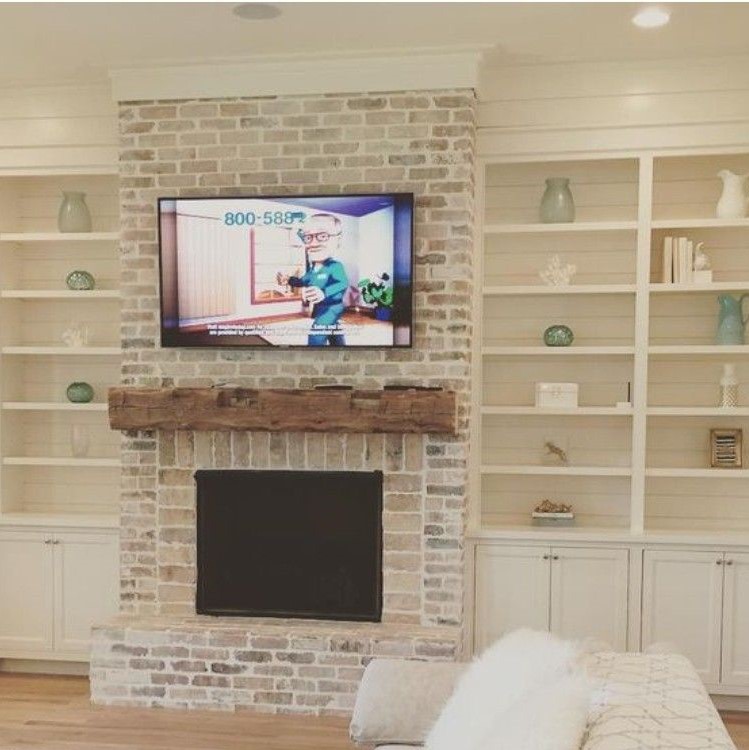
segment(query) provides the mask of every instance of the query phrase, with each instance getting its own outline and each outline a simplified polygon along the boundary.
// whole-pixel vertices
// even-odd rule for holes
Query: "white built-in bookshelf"
[[[117,434],[109,430],[106,409],[107,388],[119,381],[120,353],[120,305],[118,247],[118,181],[115,168],[21,170],[0,175],[0,427],[0,523],[49,525],[116,526],[119,483],[119,442]],[[64,234],[57,232],[57,215],[63,190],[84,191],[92,216],[92,232],[82,234]],[[70,291],[65,284],[66,275],[75,268],[92,272],[97,282],[94,291]],[[96,392],[92,403],[80,404],[67,401],[66,386],[75,381],[89,382]],[[61,336],[72,325],[84,325],[89,333],[87,345],[76,348],[66,346]],[[74,427],[86,435],[90,446],[85,456],[73,456],[71,434]]]
[[[749,153],[722,152],[668,154],[636,153],[625,156],[484,163],[479,192],[483,211],[482,251],[476,269],[475,405],[472,526],[475,533],[537,532],[540,537],[565,531],[531,526],[531,509],[544,498],[573,504],[576,515],[576,533],[627,534],[749,532],[749,346],[718,346],[714,342],[718,316],[717,294],[749,292],[749,219],[716,220],[715,207],[721,192],[720,168],[749,173]],[[685,236],[702,243],[712,263],[713,282],[696,284],[661,284],[663,239],[667,235]],[[568,176],[578,210],[574,224],[539,224],[537,216],[546,177]],[[743,469],[710,469],[709,436],[711,428],[743,428],[746,460]],[[542,409],[534,407],[536,381],[579,383],[579,407]],[[569,287],[548,287],[537,275],[554,253],[578,267]],[[719,384],[723,363],[735,363],[741,385],[739,409],[720,408]],[[576,337],[570,348],[548,348],[542,340],[544,329],[555,323],[570,325]],[[552,441],[568,453],[569,463],[561,466],[543,455],[545,441]],[[628,383],[631,387],[631,406],[616,406],[628,398]]]

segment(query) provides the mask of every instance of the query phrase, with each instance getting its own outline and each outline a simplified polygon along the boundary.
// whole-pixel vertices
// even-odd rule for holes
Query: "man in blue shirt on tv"
[[[345,340],[340,323],[344,310],[343,298],[348,285],[348,278],[343,264],[334,257],[340,249],[342,230],[341,221],[332,214],[320,213],[311,216],[299,231],[299,235],[305,247],[308,269],[301,277],[288,276],[280,272],[276,276],[279,284],[302,289],[302,297],[305,303],[312,305],[313,320],[308,339],[308,346],[345,346]]]

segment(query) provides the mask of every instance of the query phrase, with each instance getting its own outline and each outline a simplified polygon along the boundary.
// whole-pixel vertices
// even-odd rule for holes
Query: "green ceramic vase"
[[[543,336],[546,346],[553,347],[564,347],[569,346],[573,343],[574,337],[573,331],[567,325],[555,324],[546,329]]]
[[[66,391],[66,395],[69,401],[73,403],[88,403],[92,401],[94,396],[94,389],[89,383],[83,382],[73,382],[68,387]]]
[[[75,291],[87,291],[95,289],[95,280],[92,274],[84,270],[73,270],[66,276],[66,284],[69,289]]]

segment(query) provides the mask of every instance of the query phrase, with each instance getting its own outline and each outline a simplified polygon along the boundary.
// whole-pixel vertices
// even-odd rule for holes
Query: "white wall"
[[[104,84],[93,86],[20,87],[0,88],[0,176],[18,171],[55,168],[65,171],[69,168],[117,168],[117,130],[116,107],[112,99],[110,85]]]
[[[687,60],[513,66],[484,64],[479,88],[478,141],[479,155],[485,157],[517,157],[541,153],[589,153],[593,151],[620,151],[739,146],[749,144],[749,57]]]

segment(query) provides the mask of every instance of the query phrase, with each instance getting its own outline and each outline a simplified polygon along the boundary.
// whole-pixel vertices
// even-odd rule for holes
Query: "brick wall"
[[[466,512],[471,331],[475,97],[470,90],[378,94],[123,103],[120,108],[121,160],[123,384],[138,385],[208,385],[224,380],[250,387],[304,387],[338,382],[368,388],[405,383],[445,386],[459,393],[459,434],[455,436],[336,435],[184,432],[131,433],[123,438],[122,511],[122,609],[127,615],[185,617],[194,612],[195,536],[193,471],[198,468],[272,468],[381,469],[385,472],[384,525],[384,621],[393,625],[461,627],[463,618],[464,516]],[[411,191],[416,195],[414,343],[413,350],[373,351],[161,350],[158,345],[158,260],[156,198],[162,196],[377,192]]]

